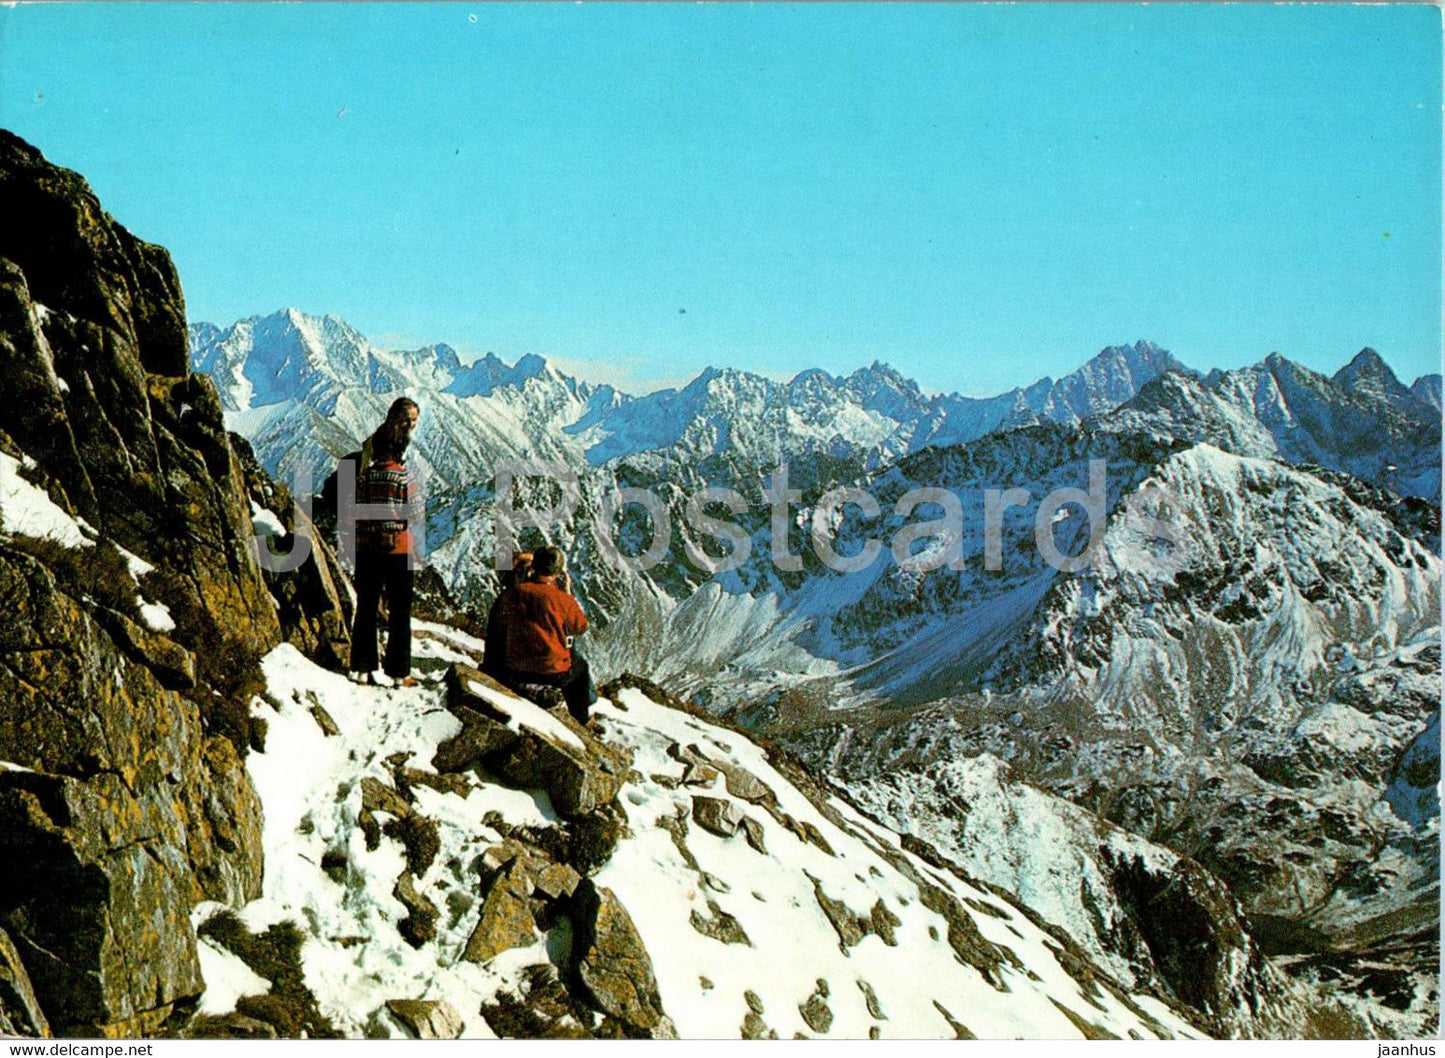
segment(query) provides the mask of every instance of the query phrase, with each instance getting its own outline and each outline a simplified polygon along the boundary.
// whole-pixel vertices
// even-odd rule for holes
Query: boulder
[[[485,895],[478,923],[468,941],[462,957],[469,962],[484,963],[508,949],[530,945],[537,940],[531,908],[532,881],[526,862],[519,858],[511,862],[497,874]]]
[[[621,787],[626,769],[617,764],[615,751],[600,752],[600,743],[581,751],[527,729],[517,743],[488,761],[491,768],[505,783],[519,788],[545,790],[558,814],[566,818],[573,818],[591,813],[614,800]]]
[[[764,831],[761,823],[751,817],[744,816],[741,823],[748,844],[756,851],[763,854],[767,852],[764,835]]]
[[[451,1004],[444,1001],[398,999],[388,1001],[386,1005],[388,1011],[416,1038],[422,1040],[454,1040],[460,1038],[464,1028],[461,1016]]]
[[[558,814],[571,819],[589,814],[614,800],[628,771],[629,759],[561,711],[539,713],[548,720],[533,727],[508,715],[502,703],[515,701],[518,715],[525,716],[540,707],[518,698],[491,678],[470,666],[456,663],[445,675],[448,708],[464,722],[464,731],[440,747],[433,765],[444,771],[479,763],[507,784],[516,788],[545,790]]]
[[[403,818],[411,814],[411,806],[403,796],[389,785],[371,776],[365,776],[360,783],[363,809],[374,813],[379,811],[388,813],[398,818]]]
[[[751,772],[741,766],[725,761],[710,761],[711,764],[723,773],[727,792],[733,796],[755,804],[770,804],[776,802],[776,795],[768,785]]]
[[[646,1036],[661,1028],[666,1021],[658,986],[649,955],[628,913],[610,889],[597,887],[591,879],[584,879],[576,892],[574,919],[574,955],[577,975],[596,1007],[622,1024],[630,1035]]]
[[[438,771],[444,773],[456,773],[479,766],[488,757],[495,752],[509,748],[517,742],[518,736],[499,723],[468,709],[471,719],[465,720],[463,730],[456,735],[440,744],[431,764]]]
[[[693,801],[692,818],[703,828],[722,837],[729,837],[736,833],[743,822],[743,813],[736,803],[728,799],[705,796],[694,796]]]

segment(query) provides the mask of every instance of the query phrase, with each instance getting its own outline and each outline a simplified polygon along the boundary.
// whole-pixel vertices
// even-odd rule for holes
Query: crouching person
[[[589,627],[587,618],[570,591],[562,553],[552,546],[536,548],[527,578],[507,588],[498,599],[497,621],[502,655],[499,677],[507,685],[536,684],[559,688],[570,713],[579,723],[587,723],[590,705],[595,701],[588,663],[571,645],[570,638],[584,633]],[[489,621],[488,654],[492,653],[492,625]]]

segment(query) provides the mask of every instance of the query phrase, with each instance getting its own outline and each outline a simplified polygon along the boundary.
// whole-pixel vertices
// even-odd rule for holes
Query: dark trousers
[[[588,723],[590,705],[597,700],[592,684],[588,662],[581,654],[573,649],[571,668],[563,673],[551,675],[537,675],[514,672],[507,672],[508,679],[500,680],[510,685],[523,684],[535,684],[554,687],[560,690],[570,714],[581,724]]]
[[[358,552],[355,582],[357,601],[351,640],[351,671],[372,672],[377,666],[377,608],[384,589],[389,607],[388,636],[384,668],[387,675],[399,679],[409,676],[411,668],[411,610],[413,591],[413,572],[408,565],[408,555],[371,555]]]

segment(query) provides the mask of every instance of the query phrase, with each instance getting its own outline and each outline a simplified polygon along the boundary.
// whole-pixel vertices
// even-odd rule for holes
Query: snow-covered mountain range
[[[440,481],[450,484],[487,476],[497,460],[510,456],[566,459],[596,466],[643,452],[666,450],[695,459],[721,455],[741,465],[760,465],[812,452],[842,453],[872,466],[929,445],[962,443],[999,428],[1045,420],[1071,423],[1114,407],[1162,372],[1183,366],[1149,342],[1106,349],[1077,372],[983,400],[953,394],[930,396],[886,364],[877,362],[841,378],[813,369],[783,383],[736,369],[707,369],[685,387],[635,396],[568,378],[535,354],[509,366],[490,353],[464,367],[453,349],[442,344],[411,351],[380,350],[342,320],[289,310],[236,322],[223,330],[206,322],[191,325],[192,368],[213,377],[229,420],[255,445],[265,467],[283,472],[304,461],[318,470],[337,457],[342,434],[352,442],[370,432],[393,396],[413,395],[428,407],[416,445]]]
[[[928,395],[881,363],[841,378],[808,371],[783,384],[735,370],[707,370],[685,388],[636,397],[570,380],[533,356],[510,367],[490,356],[464,369],[444,346],[403,354],[374,351],[346,325],[289,312],[228,328],[192,327],[192,363],[226,366],[219,383],[229,419],[272,471],[326,463],[355,446],[402,391],[423,403],[419,458],[433,471],[432,560],[462,600],[484,604],[495,586],[492,468],[505,458],[544,457],[574,468],[580,479],[577,511],[544,534],[567,548],[596,628],[587,649],[601,672],[639,671],[788,746],[846,781],[861,800],[995,883],[1017,889],[1015,869],[952,820],[950,784],[979,784],[974,758],[1006,761],[1011,783],[1029,782],[1208,866],[1243,899],[1250,926],[1297,975],[1343,994],[1380,1033],[1414,1034],[1438,1019],[1438,953],[1421,925],[1438,917],[1438,805],[1419,776],[1439,773],[1428,732],[1438,721],[1440,421],[1438,375],[1404,386],[1371,349],[1328,378],[1273,354],[1252,368],[1196,374],[1150,343],[1107,349],[1077,372],[988,400]],[[807,547],[820,495],[838,484],[862,488],[881,503],[877,520],[849,508],[830,517],[838,551],[848,555],[948,512],[934,504],[899,514],[894,505],[916,488],[943,490],[958,500],[958,519],[910,546],[915,556],[954,558],[924,573],[888,554],[858,572],[829,570]],[[662,499],[675,532],[669,560],[645,573],[606,561],[607,531],[593,517],[620,485],[643,486]],[[750,505],[733,519],[752,545],[740,567],[714,576],[682,557],[686,544],[717,557],[717,546],[688,527],[687,497],[717,484],[736,489]],[[1093,562],[1073,573],[1044,562],[1036,543],[1041,498],[1061,488],[1091,490],[1090,461],[1104,465],[1098,536],[1078,505],[1053,511],[1046,528],[1065,554],[1093,545]],[[775,565],[766,474],[784,459],[802,496],[782,524],[800,569]],[[1096,906],[1124,908],[1129,897],[1109,842],[1089,850]],[[1029,498],[1002,511],[997,569],[986,568],[987,492],[1010,488]],[[1106,930],[1083,930],[1095,957],[1124,973],[1134,956]],[[304,363],[289,397],[259,404],[256,373],[289,372]],[[1079,936],[1066,899],[1033,886],[1034,908]],[[635,510],[622,516],[616,535],[637,555],[652,531]]]
[[[390,690],[355,686],[283,645],[264,660],[266,742],[246,764],[265,807],[266,879],[262,895],[235,911],[204,903],[195,912],[208,989],[199,1001],[199,1033],[244,1032],[261,1012],[299,1007],[312,1035],[756,1038],[1196,1038],[1206,1035],[1328,1035],[1351,1025],[1350,1017],[1271,966],[1242,928],[1233,899],[1199,867],[1038,792],[1033,832],[1004,833],[997,854],[1049,847],[1083,824],[1109,832],[1107,878],[1087,862],[1113,942],[1102,958],[1009,894],[1051,886],[1052,865],[1036,856],[1016,870],[1011,890],[980,879],[891,829],[781,754],[713,722],[642,680],[608,686],[587,728],[514,697],[476,670],[485,644],[445,625],[423,624],[416,641],[422,687]],[[302,930],[301,989],[264,958],[263,940],[290,923]],[[1177,915],[1189,918],[1194,932],[1169,937]]]
[[[713,374],[697,407],[800,415],[799,438],[694,422],[658,433],[627,396],[567,380],[537,359],[464,365],[442,348],[383,355],[341,323],[282,317],[193,332],[221,383],[191,371],[179,278],[165,250],[138,240],[106,214],[84,180],[0,130],[0,371],[12,396],[0,410],[0,862],[0,1035],[93,1037],[965,1037],[1417,1036],[1438,1028],[1439,506],[1316,459],[1266,430],[1193,436],[1146,399],[1176,373],[1142,382],[1121,350],[969,427],[1002,426],[959,445],[938,443],[946,398],[911,398],[908,384],[802,376],[780,391]],[[272,468],[353,448],[399,390],[424,402],[421,460],[434,462],[437,563],[459,595],[486,601],[490,466],[505,453],[552,454],[579,473],[579,510],[548,534],[567,544],[598,633],[588,648],[609,680],[589,726],[517,698],[478,671],[486,649],[433,582],[414,630],[417,687],[360,686],[344,678],[354,594],[328,545],[284,572],[261,557],[308,527]],[[755,504],[737,521],[754,554],[715,578],[697,563],[610,564],[593,514],[618,484],[651,485],[674,514],[698,485],[730,481]],[[845,553],[909,518],[894,502],[921,484],[944,517],[901,552],[847,575],[812,556],[791,570],[767,560],[771,534],[808,557],[806,530],[823,522]],[[1411,416],[1439,382],[1403,394],[1366,359],[1340,381],[1356,414]],[[1072,554],[1091,536],[1089,518],[1034,503],[1059,485],[1097,492],[1094,561],[1069,571],[1041,561],[1040,527]],[[776,523],[759,499],[763,469],[786,453],[803,497]],[[1017,488],[1001,525],[996,570],[974,517],[990,484]],[[820,509],[820,491],[851,482],[886,501],[876,519]],[[649,527],[629,511],[618,534],[636,552]]]

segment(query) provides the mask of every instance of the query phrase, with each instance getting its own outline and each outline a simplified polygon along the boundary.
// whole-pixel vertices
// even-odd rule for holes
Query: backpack
[[[335,549],[338,545],[338,475],[350,460],[356,490],[354,496],[359,495],[361,473],[370,462],[372,442],[368,437],[361,450],[348,453],[339,460],[337,466],[323,483],[321,493],[313,499],[312,520],[325,541]]]

